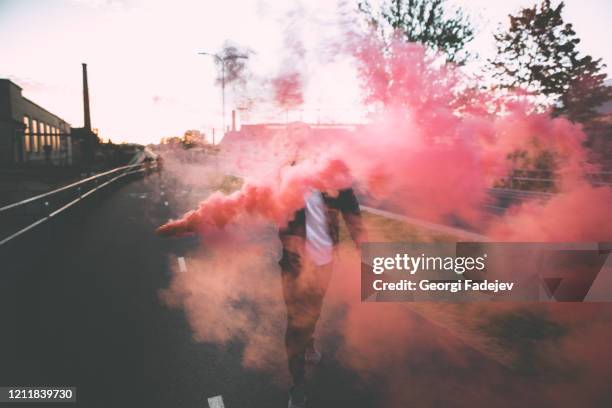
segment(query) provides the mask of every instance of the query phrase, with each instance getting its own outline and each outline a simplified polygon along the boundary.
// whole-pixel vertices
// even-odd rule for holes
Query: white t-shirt
[[[322,266],[332,261],[333,255],[333,242],[328,230],[327,212],[327,208],[323,199],[321,192],[317,190],[313,190],[306,194],[305,201],[306,242],[305,247],[306,253],[317,266]]]

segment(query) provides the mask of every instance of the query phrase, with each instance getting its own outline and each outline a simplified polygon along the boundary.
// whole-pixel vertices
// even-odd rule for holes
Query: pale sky
[[[284,45],[288,12],[299,10],[302,17],[292,23],[302,35],[307,61],[295,61],[308,75],[304,112],[290,112],[289,119],[323,120],[332,115],[339,121],[355,120],[359,99],[359,85],[348,61],[329,62],[321,54],[322,45],[335,38],[338,9],[335,0],[286,1],[282,0],[224,0],[207,1],[185,0],[0,0],[0,77],[11,79],[23,88],[24,95],[76,126],[82,126],[81,62],[88,63],[92,122],[104,138],[141,143],[156,142],[163,136],[182,135],[187,129],[199,129],[209,134],[213,126],[219,135],[221,124],[221,105],[220,90],[214,83],[216,72],[212,58],[197,55],[197,51],[218,51],[226,39],[251,49],[250,66],[259,77],[271,77],[293,56]],[[612,64],[612,49],[609,45],[612,4],[609,0],[567,0],[564,19],[573,24],[582,41],[581,50]],[[521,7],[533,4],[533,0],[488,1],[484,0],[448,0],[462,6],[478,25],[479,33],[470,48],[484,58],[491,56],[493,49],[492,32],[507,15]],[[272,118],[252,115],[243,121],[286,120],[284,113]],[[229,88],[226,108],[228,115],[236,103]],[[605,70],[612,75],[612,66]]]

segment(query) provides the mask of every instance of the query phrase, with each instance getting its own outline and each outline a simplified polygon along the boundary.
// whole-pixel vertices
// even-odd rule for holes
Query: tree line
[[[545,98],[540,103],[550,110],[553,115],[563,115],[575,122],[588,123],[598,115],[597,108],[612,99],[612,87],[605,85],[606,75],[602,60],[580,53],[579,46],[580,40],[572,25],[563,20],[564,1],[555,5],[549,0],[543,0],[530,7],[523,8],[509,16],[507,28],[500,27],[494,35],[497,51],[495,56],[488,61],[488,67],[497,89],[522,89]],[[368,0],[360,0],[357,6],[367,24],[385,41],[390,41],[391,37],[400,34],[406,41],[421,43],[429,49],[445,57],[448,62],[463,65],[473,57],[466,50],[466,46],[474,37],[475,28],[470,20],[460,8],[446,7],[446,0],[385,0],[375,8]]]

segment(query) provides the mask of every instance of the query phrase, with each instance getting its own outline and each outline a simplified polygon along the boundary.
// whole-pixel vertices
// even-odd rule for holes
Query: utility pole
[[[221,86],[222,84],[222,134],[223,136],[226,130],[225,121],[225,63],[229,60],[242,59],[246,59],[249,57],[245,55],[227,55],[222,57],[217,54],[205,52],[200,52],[197,54],[203,55],[207,55],[213,57],[221,63],[222,71]]]

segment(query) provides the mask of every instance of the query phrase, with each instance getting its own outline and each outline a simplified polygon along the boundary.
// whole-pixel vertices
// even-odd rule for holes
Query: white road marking
[[[210,408],[225,408],[222,397],[220,394],[219,396],[215,396],[210,398],[208,398],[208,403]]]
[[[166,194],[165,193],[164,191],[160,191],[162,192],[160,193],[162,196]]]
[[[187,272],[187,268],[185,258],[183,257],[178,257],[178,259],[179,271],[183,273],[186,272]]]
[[[170,205],[168,203],[168,201],[164,201],[164,205],[166,206]]]

